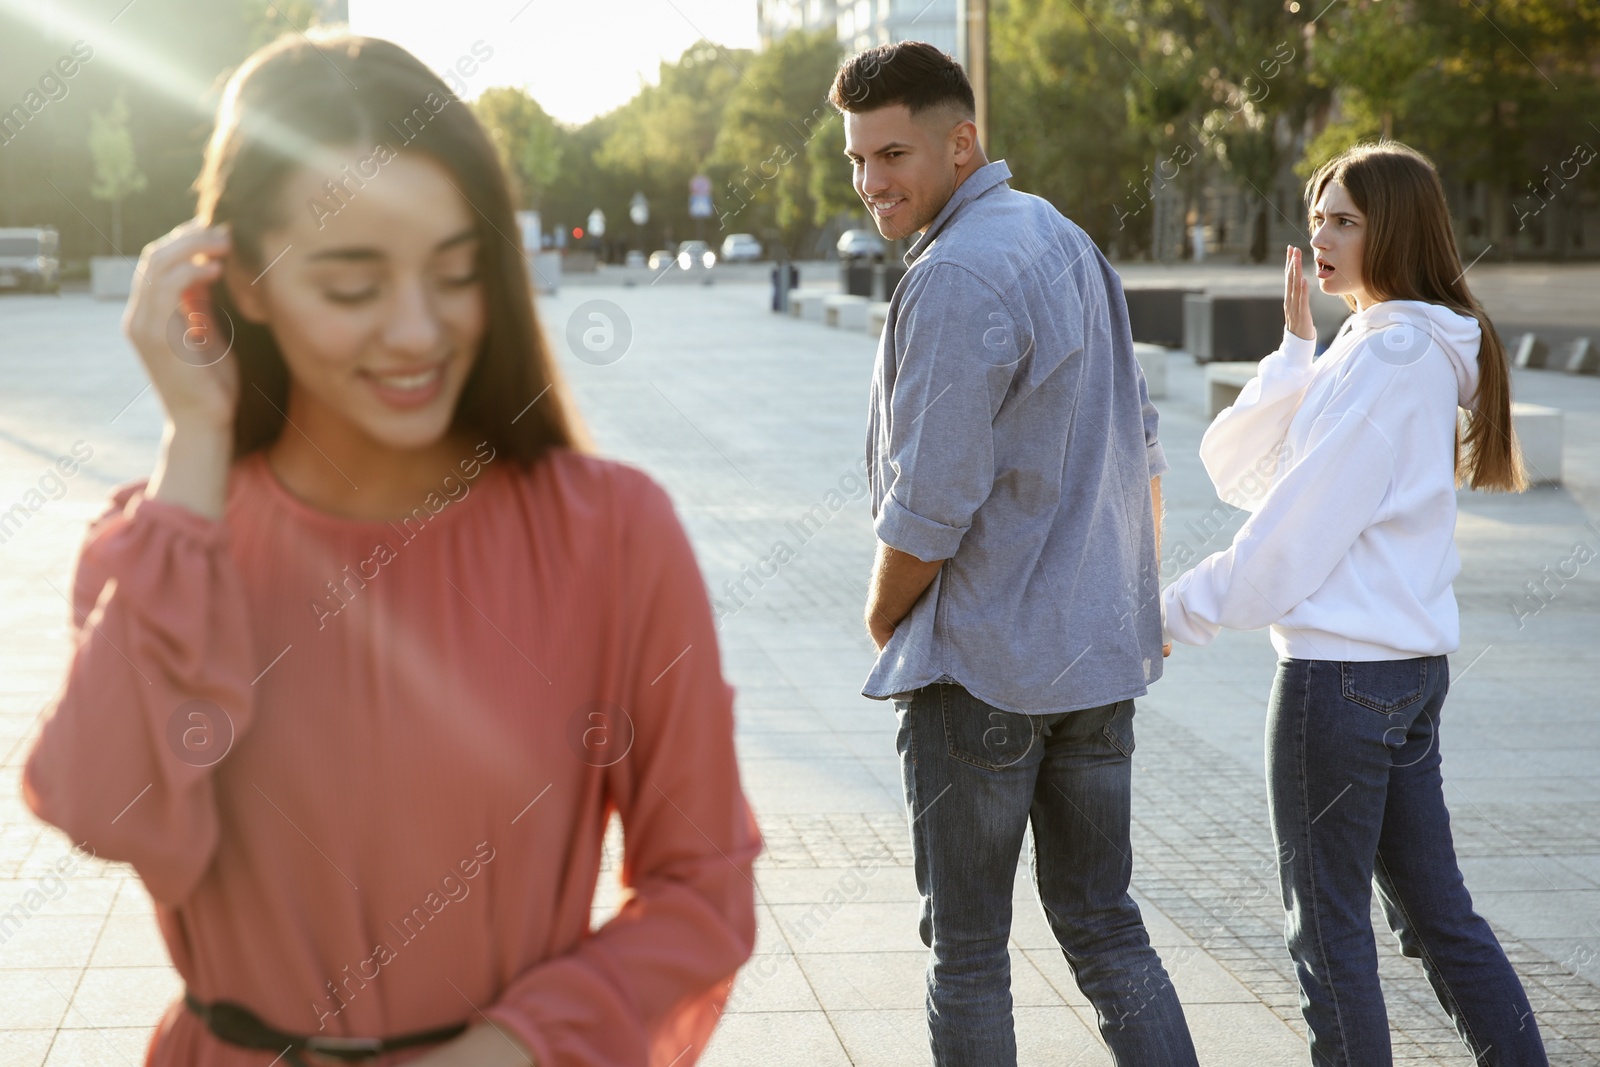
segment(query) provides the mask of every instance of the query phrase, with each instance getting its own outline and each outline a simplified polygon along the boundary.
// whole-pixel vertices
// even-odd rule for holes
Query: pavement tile
[[[0,970],[0,1031],[45,1029],[53,1032],[65,1016],[73,992],[83,972],[80,968],[52,968],[48,969],[14,969]]]
[[[921,905],[913,901],[881,903],[843,900],[832,903],[770,905],[770,909],[796,954],[895,951],[920,944],[917,933]]]
[[[838,953],[806,953],[798,959],[823,1008],[830,1012],[883,1008],[920,1009],[925,1004],[928,951],[862,951]],[[1011,995],[1016,1006],[1053,1006],[1063,1004],[1062,998],[1022,952],[1011,950]]]
[[[844,868],[814,868],[768,869],[758,871],[757,882],[763,899],[771,905],[820,903],[830,894],[877,903],[916,902],[920,900],[910,868],[870,862],[859,866]],[[910,936],[916,937],[914,925]]]
[[[86,970],[72,1001],[72,1006],[61,1024],[64,1029],[135,1027],[157,1020],[183,992],[183,983],[170,967],[102,967]]]
[[[46,1029],[23,1030],[19,1029],[0,1029],[0,1062],[10,1067],[41,1067],[52,1043],[57,1037],[54,1027]],[[0,978],[0,989],[4,983]]]
[[[728,1014],[721,1021],[707,1051],[698,1062],[706,1067],[748,1067],[751,1063],[775,1067],[851,1067],[851,1063],[826,1015],[818,1011],[790,1012],[749,1012]]]
[[[150,1042],[155,1032],[155,1027],[103,1027],[90,1030],[61,1030],[43,1067],[106,1067],[142,1063]]]
[[[740,972],[724,1013],[743,1012],[752,1013],[775,1012],[820,1011],[821,1007],[811,985],[793,955],[775,953],[764,953],[753,957]]]
[[[0,946],[0,964],[7,968],[46,968],[81,967],[87,964],[99,933],[105,922],[104,915],[52,915],[36,914],[24,920]]]

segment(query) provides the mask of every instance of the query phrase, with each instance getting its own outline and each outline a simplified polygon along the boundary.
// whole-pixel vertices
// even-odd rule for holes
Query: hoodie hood
[[[1481,329],[1477,319],[1427,301],[1382,301],[1352,315],[1347,326],[1352,331],[1381,331],[1384,336],[1382,357],[1393,363],[1422,357],[1429,347],[1438,347],[1449,361],[1456,377],[1459,405],[1470,410],[1474,404],[1479,381],[1479,360]]]

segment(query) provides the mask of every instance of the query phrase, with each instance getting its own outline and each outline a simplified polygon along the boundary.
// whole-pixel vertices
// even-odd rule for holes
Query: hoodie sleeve
[[[1248,382],[1233,405],[1220,413],[1204,433],[1199,454],[1221,500],[1250,512],[1257,509],[1283,465],[1285,439],[1290,423],[1313,376],[1314,340],[1301,338],[1286,329],[1279,349],[1261,361],[1257,376]]]
[[[1228,549],[1207,557],[1164,591],[1162,606],[1167,633],[1179,643],[1209,645],[1221,628],[1244,630],[1261,628],[1276,622],[1322,586],[1380,510],[1393,481],[1394,452],[1389,440],[1363,410],[1324,413],[1313,425],[1302,457],[1273,485]]]

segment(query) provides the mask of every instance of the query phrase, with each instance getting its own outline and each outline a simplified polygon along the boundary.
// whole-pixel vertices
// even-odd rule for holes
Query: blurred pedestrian
[[[124,324],[167,414],[153,476],[118,490],[82,547],[72,593],[76,646],[66,683],[26,764],[22,789],[30,809],[106,859],[129,863],[149,892],[186,996],[163,1017],[145,1062],[154,1067],[329,1063],[384,1054],[383,1064],[688,1065],[700,1055],[755,932],[751,864],[761,845],[735,769],[731,706],[703,581],[669,498],[642,472],[591,455],[537,321],[506,180],[484,129],[438,77],[393,43],[336,33],[288,37],[254,54],[228,83],[199,182],[199,218],[145,248]],[[623,824],[620,912],[590,931],[604,835],[613,812]]]

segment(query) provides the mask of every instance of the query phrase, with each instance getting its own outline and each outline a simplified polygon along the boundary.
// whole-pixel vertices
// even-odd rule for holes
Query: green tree
[[[497,87],[487,89],[470,105],[492,139],[505,169],[512,178],[520,206],[539,210],[544,195],[560,172],[570,135],[569,131],[544,111],[524,89]]]
[[[1482,183],[1481,219],[1474,217],[1479,205],[1458,204],[1456,215],[1468,215],[1468,233],[1481,228],[1477,243],[1497,248],[1496,258],[1515,251],[1528,216],[1563,239],[1553,243],[1559,255],[1575,228],[1562,225],[1563,213],[1576,211],[1583,191],[1599,186],[1592,167],[1564,176],[1555,172],[1579,144],[1600,145],[1584,116],[1600,113],[1600,70],[1594,63],[1596,42],[1600,40],[1600,5],[1553,0],[1355,0],[1331,11],[1319,24],[1313,46],[1315,77],[1331,91],[1334,102],[1327,125],[1312,142],[1300,167],[1303,174],[1355,141],[1380,135],[1392,136],[1431,155],[1454,192]]]
[[[774,235],[792,252],[810,251],[819,217],[819,204],[826,206],[847,202],[850,171],[841,151],[830,159],[809,147],[840,121],[825,97],[843,55],[832,32],[788,33],[751,60],[725,110],[709,168],[722,229]]]
[[[89,146],[94,168],[94,179],[90,189],[91,195],[97,199],[109,201],[112,207],[112,243],[114,251],[121,255],[122,241],[121,204],[127,197],[143,191],[149,182],[138,166],[128,125],[129,111],[125,93],[119,91],[108,113],[92,113]]]
[[[1040,195],[1078,223],[1102,246],[1119,239],[1124,250],[1130,240],[1121,230],[1131,222],[1140,244],[1148,238],[1149,213],[1125,208],[1121,227],[1117,209],[1130,199],[1142,165],[1151,158],[1146,137],[1129,119],[1134,99],[1145,89],[1127,26],[1106,16],[1104,0],[1065,4],[1047,0],[1001,0],[991,9],[989,159],[1006,158],[1018,188]]]

